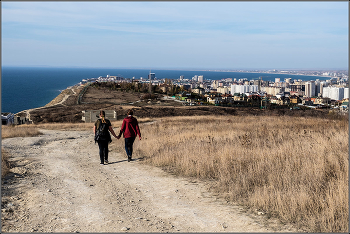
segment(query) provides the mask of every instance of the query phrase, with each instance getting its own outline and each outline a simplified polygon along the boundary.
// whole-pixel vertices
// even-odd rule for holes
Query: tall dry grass
[[[295,223],[298,227],[308,231],[317,232],[347,232],[349,224],[348,195],[348,121],[339,121],[313,118],[279,117],[258,117],[250,116],[220,117],[204,116],[202,117],[182,117],[164,118],[151,125],[142,125],[143,140],[135,144],[135,157],[145,157],[145,162],[158,166],[164,167],[180,175],[212,180],[216,181],[216,191],[226,194],[227,198],[247,206],[265,211],[268,215],[277,217],[284,222]]]
[[[1,149],[1,178],[3,178],[8,174],[11,167],[9,160],[9,153],[3,149]]]
[[[2,131],[1,133],[2,139],[16,137],[29,137],[41,135],[43,133],[41,133],[36,125],[12,125],[6,126],[8,125],[2,125]]]
[[[31,137],[41,135],[40,129],[55,130],[79,131],[92,130],[94,126],[94,123],[45,123],[41,124],[21,125],[2,125],[2,129],[1,136],[2,134],[2,139],[16,137]],[[111,121],[114,130],[116,131],[121,128],[122,123],[122,119],[117,121]],[[150,118],[142,118],[138,120],[140,124],[141,123],[149,122],[154,121]],[[118,130],[117,134],[120,132]]]

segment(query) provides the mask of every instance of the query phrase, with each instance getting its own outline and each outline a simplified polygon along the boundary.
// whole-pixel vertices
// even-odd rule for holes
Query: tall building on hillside
[[[315,82],[313,81],[309,81],[305,83],[305,96],[307,97],[311,97],[315,96],[316,90]]]
[[[180,75],[180,80],[183,80],[184,79],[184,75]]]
[[[218,80],[214,80],[213,82],[212,80],[211,88],[216,89],[217,89],[218,86],[219,88],[219,81]]]
[[[148,76],[149,81],[150,80],[154,80],[155,78],[155,73],[151,73],[151,70]]]
[[[194,75],[196,76],[192,77],[193,82],[194,81],[198,81],[198,75]]]
[[[319,96],[320,94],[320,84],[321,84],[319,79],[316,79],[315,84],[315,96]]]
[[[203,75],[199,75],[198,78],[198,82],[203,82],[204,78],[203,80]]]
[[[347,98],[349,98],[349,88],[344,88],[344,99]]]
[[[156,79],[155,78],[155,73],[151,73],[151,70],[148,76],[149,82],[149,93],[152,93],[152,80]]]
[[[319,95],[323,96],[323,88],[326,87],[326,83],[322,81],[321,83],[320,81],[319,88]]]

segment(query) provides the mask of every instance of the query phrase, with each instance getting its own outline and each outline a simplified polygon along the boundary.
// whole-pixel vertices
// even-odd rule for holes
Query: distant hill
[[[83,87],[74,87],[63,91],[52,101],[43,107],[30,110],[30,119],[35,123],[62,122],[71,122],[75,123],[82,122],[83,110],[113,110],[117,111],[118,115],[125,115],[128,109],[133,108],[136,117],[159,117],[172,116],[217,115],[251,115],[258,116],[271,115],[276,116],[280,115],[303,116],[328,117],[328,110],[292,110],[287,109],[271,110],[260,110],[259,108],[243,107],[198,106],[185,106],[181,103],[173,99],[168,99],[162,94],[155,94],[151,96],[144,93],[131,91],[124,91],[107,87],[100,87],[88,86],[84,91]],[[24,111],[18,115],[27,115]],[[152,99],[147,99],[147,97],[152,97]]]

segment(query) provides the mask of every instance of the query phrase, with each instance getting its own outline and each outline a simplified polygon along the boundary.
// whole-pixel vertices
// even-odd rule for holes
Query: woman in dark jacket
[[[100,165],[104,165],[104,161],[107,165],[108,163],[108,144],[112,141],[109,132],[111,132],[114,137],[117,138],[117,137],[111,125],[111,122],[107,119],[105,119],[105,111],[100,111],[100,119],[99,119],[95,122],[94,129],[95,141],[98,143],[99,147],[100,161],[101,161]]]
[[[132,159],[133,145],[135,139],[138,134],[139,136],[139,140],[141,140],[141,135],[137,119],[133,117],[133,111],[129,110],[127,114],[128,116],[124,119],[121,127],[120,132],[116,139],[120,139],[122,132],[125,139],[125,148],[129,163]]]

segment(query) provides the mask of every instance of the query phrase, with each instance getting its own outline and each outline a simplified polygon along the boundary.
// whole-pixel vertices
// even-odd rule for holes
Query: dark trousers
[[[97,141],[99,146],[99,151],[101,163],[102,165],[104,162],[104,160],[108,161],[108,141]]]
[[[136,137],[133,137],[129,138],[125,138],[125,148],[127,156],[131,158],[132,156],[133,148],[133,144],[135,140]]]

